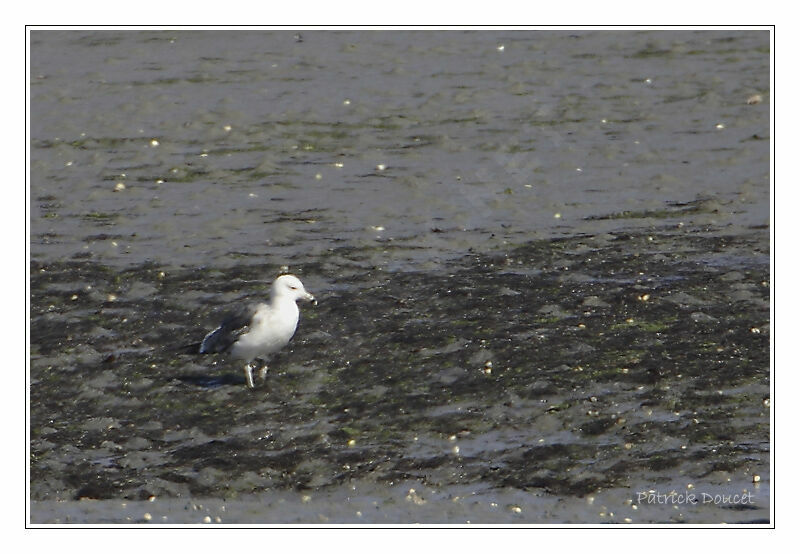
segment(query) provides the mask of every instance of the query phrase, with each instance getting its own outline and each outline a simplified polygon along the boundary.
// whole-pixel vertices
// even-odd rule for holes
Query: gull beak
[[[307,301],[311,302],[312,304],[316,306],[317,305],[317,301],[313,295],[307,292],[306,293],[304,299]]]

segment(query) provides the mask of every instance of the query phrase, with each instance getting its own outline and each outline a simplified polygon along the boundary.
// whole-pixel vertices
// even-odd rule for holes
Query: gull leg
[[[245,364],[244,368],[247,387],[251,389],[255,388],[253,378],[253,366],[252,362]]]
[[[268,366],[266,362],[262,362],[262,364],[259,371],[259,377],[261,381],[265,381],[268,370]]]

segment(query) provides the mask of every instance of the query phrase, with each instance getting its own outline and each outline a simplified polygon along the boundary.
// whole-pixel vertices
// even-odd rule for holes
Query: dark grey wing
[[[256,306],[248,306],[241,309],[224,319],[221,325],[206,335],[200,344],[199,353],[214,353],[223,352],[229,349],[241,335],[247,332],[253,317],[256,311]]]

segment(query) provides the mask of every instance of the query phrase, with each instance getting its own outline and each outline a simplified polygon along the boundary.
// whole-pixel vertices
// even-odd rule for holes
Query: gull
[[[284,347],[295,334],[299,318],[299,309],[296,302],[302,300],[316,302],[313,295],[306,291],[300,280],[295,275],[281,275],[274,282],[271,289],[271,299],[269,304],[258,303],[245,306],[225,319],[217,328],[207,334],[199,345],[198,354],[227,353],[234,359],[244,360],[245,364],[244,369],[247,386],[254,389],[253,371],[256,366],[254,362],[258,359],[261,365],[259,376],[263,380],[268,372],[265,358]]]

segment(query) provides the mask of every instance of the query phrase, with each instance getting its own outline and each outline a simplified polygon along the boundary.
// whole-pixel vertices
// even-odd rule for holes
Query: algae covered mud
[[[439,273],[390,273],[365,265],[358,251],[336,253],[336,270],[323,261],[292,269],[315,285],[320,305],[304,312],[292,349],[275,360],[265,386],[248,391],[239,367],[176,354],[174,346],[193,341],[213,322],[221,301],[269,284],[259,279],[271,269],[251,264],[225,271],[163,273],[154,265],[117,272],[86,261],[33,266],[32,455],[31,483],[33,499],[157,499],[133,511],[159,515],[159,522],[198,522],[213,515],[228,523],[289,522],[654,522],[758,522],[769,521],[769,274],[767,233],[760,229],[745,237],[682,229],[639,234],[620,233],[532,243],[497,253],[471,256]],[[648,502],[643,493],[669,495],[677,490],[701,495],[748,495],[743,503]],[[43,521],[52,521],[62,503],[33,502]],[[192,499],[214,498],[215,514],[186,509]],[[60,521],[83,521],[84,500],[56,518]],[[96,521],[124,521],[131,513],[119,506]],[[340,276],[348,261],[361,277]],[[587,501],[609,493],[614,504]]]
[[[32,523],[762,523],[770,521],[769,32],[762,31],[215,32],[211,31],[33,31],[31,35],[30,432],[30,518]],[[296,273],[320,304],[303,308],[297,335],[273,361],[265,384],[248,391],[240,367],[224,359],[184,355],[180,346],[198,341],[234,303],[264,298],[277,273]]]

